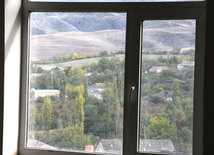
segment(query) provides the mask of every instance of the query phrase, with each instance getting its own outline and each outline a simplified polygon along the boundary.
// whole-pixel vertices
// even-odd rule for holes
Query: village
[[[43,139],[38,135],[45,134],[50,135],[64,130],[80,130],[83,137],[91,139],[85,143],[81,144],[81,146],[77,146],[78,150],[94,152],[104,152],[121,154],[122,146],[123,110],[124,74],[123,65],[126,63],[117,58],[106,58],[104,57],[97,62],[77,67],[53,68],[49,70],[45,70],[33,64],[33,71],[30,75],[31,80],[30,93],[30,98],[32,108],[30,112],[35,115],[30,118],[33,122],[30,132],[32,136],[28,143],[29,147],[49,148],[53,148],[57,149],[58,143],[54,143]],[[174,107],[176,109],[179,107],[175,97],[182,94],[187,101],[191,102],[192,89],[191,84],[193,81],[192,71],[194,71],[194,62],[191,54],[188,59],[184,59],[180,56],[176,56],[164,57],[160,56],[155,59],[148,60],[142,63],[141,88],[141,110],[140,141],[139,150],[146,152],[170,152],[177,153],[180,146],[176,146],[178,139],[175,133],[172,129],[176,125],[172,122],[177,120],[170,109]],[[171,137],[160,136],[158,139],[152,131],[152,126],[149,125],[153,119],[162,122],[157,118],[166,119],[164,115],[168,115],[172,117],[167,122],[168,132],[171,132]],[[44,120],[46,114],[40,110],[45,108],[45,104],[49,105],[50,113],[49,120]],[[71,114],[70,116],[63,116],[60,111],[65,111],[64,106],[67,107],[67,112]],[[162,111],[158,117],[150,113],[157,110]],[[62,108],[59,112],[54,112],[54,106]],[[114,105],[116,109],[109,114],[109,109]],[[91,111],[97,113],[98,117],[92,117]],[[80,104],[79,110],[71,107],[76,107],[75,104]],[[76,149],[65,146],[61,146],[65,149]],[[182,111],[179,115],[185,115],[186,111]],[[96,112],[91,107],[98,108]],[[50,98],[48,102],[44,98]],[[78,119],[76,115],[82,115]],[[188,150],[183,150],[182,152],[188,152]],[[86,135],[90,133],[92,137]],[[63,119],[67,119],[66,123]],[[101,126],[97,126],[98,122]],[[187,153],[181,155],[189,155]],[[185,88],[186,84],[189,87]],[[98,129],[94,131],[95,127]],[[110,121],[104,121],[105,119]],[[96,139],[94,142],[92,139]],[[65,104],[70,103],[70,105]]]

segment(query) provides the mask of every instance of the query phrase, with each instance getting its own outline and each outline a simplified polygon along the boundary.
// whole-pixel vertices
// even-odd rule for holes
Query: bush
[[[77,127],[69,127],[67,128],[49,131],[41,132],[37,132],[35,135],[35,139],[57,148],[65,149],[69,149],[81,151],[81,150],[84,151],[85,146],[88,145],[92,145],[96,146],[98,142],[99,138],[94,136],[89,135],[85,135],[81,129]]]
[[[149,100],[155,104],[161,104],[165,103],[165,101],[163,97],[157,95],[153,95],[149,97]]]
[[[100,54],[98,55],[103,57],[108,55],[108,52],[107,51],[103,51],[99,53]]]

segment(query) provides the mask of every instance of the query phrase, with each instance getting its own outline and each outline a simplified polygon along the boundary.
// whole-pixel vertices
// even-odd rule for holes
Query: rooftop
[[[160,140],[144,139],[140,139],[140,143],[139,145],[140,151],[149,152],[174,152],[175,150],[174,145],[173,145],[171,140],[165,139],[167,140]],[[122,152],[122,140],[120,139],[102,139],[98,144],[97,148],[96,148],[95,152],[101,152],[117,154],[121,154]]]

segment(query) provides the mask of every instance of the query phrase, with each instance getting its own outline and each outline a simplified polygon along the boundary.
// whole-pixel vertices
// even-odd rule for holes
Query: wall
[[[20,28],[21,21],[20,0],[6,0],[5,4],[6,16],[4,14],[4,0],[0,0],[0,154],[2,154],[2,146],[3,114],[3,102],[5,99],[4,136],[3,155],[9,155],[16,154],[17,149],[18,129],[18,125],[19,93],[19,82],[20,60],[20,42],[21,26]],[[205,115],[204,126],[204,155],[211,155],[213,151],[213,124],[213,105],[214,76],[213,71],[214,61],[214,50],[213,48],[214,42],[212,38],[214,35],[213,30],[214,26],[212,21],[214,12],[213,11],[212,0],[208,0],[208,15],[207,28],[206,49],[206,53],[205,57],[206,61],[205,68],[205,96],[204,104]],[[4,87],[4,57],[5,59],[5,90]],[[4,16],[6,20],[5,25],[6,29],[4,38]],[[4,48],[6,44],[6,50],[4,56]]]
[[[3,155],[15,155],[17,151],[18,141],[19,110],[19,106],[20,78],[20,65],[21,43],[21,11],[22,13],[21,6],[21,0],[5,0],[5,52],[4,87],[4,117],[3,140]]]
[[[3,142],[2,144],[3,138],[3,110],[4,94],[4,90],[3,92],[4,88],[4,1],[2,0],[0,2],[0,24],[1,22],[0,27],[0,155],[2,152],[2,148]]]

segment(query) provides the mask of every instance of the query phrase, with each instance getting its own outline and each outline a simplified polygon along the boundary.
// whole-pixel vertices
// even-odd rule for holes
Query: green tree
[[[100,136],[98,137],[103,138],[105,137],[107,132],[106,127],[106,122],[104,121],[106,118],[106,105],[102,102],[104,101],[100,100],[93,96],[89,96],[86,103],[84,105],[85,120],[84,121],[85,132],[86,134],[90,134],[90,133],[96,136]]]
[[[173,69],[166,69],[168,70],[163,70],[161,73],[160,77],[160,81],[161,83],[164,82],[168,81],[172,81],[178,77],[178,76],[177,72]]]
[[[84,84],[84,80],[86,80],[84,71],[79,67],[76,67],[72,69],[71,68],[68,74],[68,83],[74,86],[76,86]]]
[[[36,106],[34,104],[30,104],[29,107],[29,120],[28,118],[29,126],[29,130],[35,130],[36,128],[36,117],[38,114],[38,112]]]
[[[103,51],[99,53],[99,56],[103,57],[108,55],[108,52],[107,51]]]
[[[150,94],[151,92],[151,87],[150,83],[146,83],[142,85],[141,90],[141,94],[142,96],[146,96]]]
[[[101,123],[99,119],[100,118],[98,107],[94,105],[89,103],[90,104],[85,105],[84,107],[85,119],[84,121],[85,133],[92,133],[94,135],[99,135],[99,128],[100,124],[98,123]],[[88,101],[90,101],[89,99]]]
[[[175,142],[177,150],[179,148],[178,133],[177,117],[177,108],[180,108],[181,95],[179,82],[178,79],[175,79],[173,84],[174,86],[174,91],[172,99],[173,100],[172,104],[174,105],[172,107],[173,115],[174,131],[176,140]]]
[[[76,97],[76,101],[75,114],[75,126],[79,127],[84,133],[84,110],[83,106],[84,100],[82,94],[80,94],[80,95]]]
[[[99,138],[92,135],[85,135],[82,131],[82,130],[76,127],[70,126],[71,127],[66,127],[68,128],[54,130],[50,132],[47,131],[43,132],[39,132],[35,134],[35,139],[36,139],[43,142],[47,144],[58,148],[69,149],[80,151],[84,151],[85,146],[88,145],[92,145],[96,146],[99,140]]]
[[[174,127],[173,123],[170,122],[169,118],[166,117],[166,113],[163,113],[163,114],[156,116],[150,118],[148,128],[148,132],[149,132],[148,136],[150,136],[147,138],[156,139],[169,139],[173,141],[175,141],[174,132]]]
[[[111,117],[113,126],[112,131],[112,136],[113,134],[115,139],[115,137],[119,138],[123,135],[121,135],[122,131],[121,122],[120,124],[121,118],[120,120],[121,116],[120,118],[121,114],[121,106],[118,100],[115,100],[111,105]]]
[[[118,75],[117,81],[118,95],[118,99],[120,103],[121,106],[123,106],[124,102],[123,104],[124,100],[124,79],[122,75],[122,73],[121,71]]]
[[[75,86],[68,84],[66,86],[66,94],[67,98],[72,99],[74,99],[84,93],[84,86],[82,85]]]
[[[51,76],[49,73],[43,73],[41,76],[37,77],[36,78],[31,80],[31,88],[40,89],[51,89],[53,88]]]
[[[49,130],[51,128],[52,116],[51,118],[52,114],[52,109],[51,98],[49,97],[45,97],[44,100],[44,102],[42,106],[42,121],[43,129],[45,130]]]

